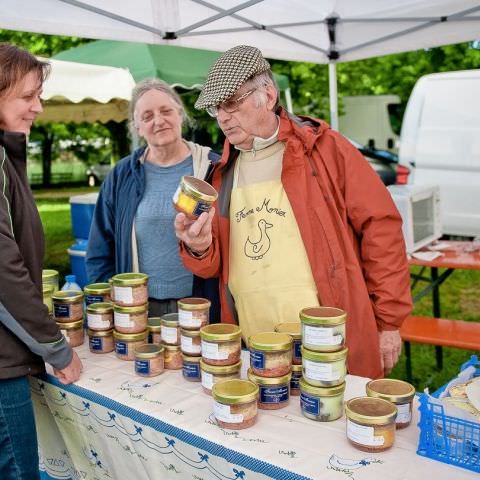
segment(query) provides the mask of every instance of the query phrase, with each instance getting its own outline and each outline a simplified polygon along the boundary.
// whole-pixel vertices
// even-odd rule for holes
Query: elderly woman
[[[0,44],[0,270],[0,479],[5,480],[31,480],[39,478],[38,465],[38,450],[33,412],[27,375],[44,372],[44,362],[50,363],[62,383],[71,383],[80,377],[81,363],[51,318],[42,299],[42,265],[44,246],[42,225],[29,186],[26,173],[26,139],[35,118],[42,110],[40,99],[43,81],[48,73],[49,65],[38,60],[28,52],[7,44]]]
[[[86,261],[87,272],[90,282],[104,282],[117,273],[140,271],[149,275],[149,316],[157,316],[176,311],[176,299],[190,296],[201,296],[213,299],[211,321],[218,321],[217,280],[205,281],[194,277],[183,265],[179,257],[178,246],[173,226],[175,214],[172,198],[183,175],[191,175],[203,179],[207,178],[213,165],[220,157],[208,148],[184,140],[181,134],[182,124],[186,117],[184,107],[177,93],[165,83],[156,79],[146,79],[137,84],[132,93],[130,116],[132,130],[145,140],[146,146],[140,148],[119,162],[106,178],[102,186],[96,206],[90,233]]]

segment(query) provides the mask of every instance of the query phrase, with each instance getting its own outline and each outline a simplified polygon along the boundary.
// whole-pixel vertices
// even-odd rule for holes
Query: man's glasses
[[[227,113],[233,113],[237,111],[244,100],[256,90],[256,87],[246,92],[237,98],[236,99],[224,101],[224,102],[217,106],[210,106],[206,108],[207,113],[212,117],[217,118],[219,109],[223,110]]]

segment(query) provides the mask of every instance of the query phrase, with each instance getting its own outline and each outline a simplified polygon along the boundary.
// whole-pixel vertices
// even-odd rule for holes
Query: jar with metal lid
[[[53,309],[53,305],[52,296],[55,290],[55,286],[52,284],[44,283],[42,284],[43,302],[47,307],[49,314],[52,315]]]
[[[257,401],[259,394],[259,387],[251,381],[234,379],[218,382],[212,387],[212,395],[214,399],[214,415],[220,427],[228,429],[244,429],[253,426],[257,418]]]
[[[209,321],[209,314],[211,303],[208,299],[192,297],[193,298],[184,298],[177,301],[179,324],[181,328],[188,330],[198,330],[202,327],[208,325]]]
[[[226,380],[239,379],[241,371],[241,361],[233,365],[219,366],[210,365],[201,360],[200,359],[201,377],[202,387],[205,393],[210,395],[214,384],[218,382]]]
[[[148,337],[148,343],[153,344],[162,344],[161,331],[161,317],[148,317],[147,321]]]
[[[329,387],[338,385],[344,382],[347,373],[346,362],[348,348],[335,352],[322,352],[310,351],[302,346],[302,352],[303,378],[311,385],[319,387]]]
[[[74,322],[83,319],[83,292],[75,291],[65,290],[67,291],[57,291],[52,296],[54,319],[58,322]]]
[[[132,334],[127,334],[118,332],[114,330],[113,334],[115,345],[115,350],[116,356],[120,359],[129,361],[133,361],[135,358],[135,348],[145,343],[147,338],[148,333],[147,330],[138,333]]]
[[[122,273],[112,277],[112,295],[116,304],[120,306],[138,306],[145,305],[148,301],[148,289],[147,287],[148,275],[141,273]]]
[[[76,347],[82,345],[84,342],[84,337],[83,320],[84,319],[72,322],[57,322],[57,325],[61,332],[65,337],[67,341],[71,347]]]
[[[86,307],[94,303],[98,303],[111,302],[111,287],[109,283],[95,283],[84,286],[85,303]]]
[[[176,345],[169,345],[163,344],[164,350],[164,355],[165,369],[178,370],[183,368],[183,360],[181,351],[180,346]]]
[[[360,450],[374,453],[386,450],[393,445],[395,437],[395,421],[397,414],[397,407],[390,402],[379,398],[361,397],[357,397],[348,401],[345,406],[345,411],[347,418],[347,437],[352,444]]]
[[[146,330],[148,323],[148,303],[137,306],[125,307],[114,304],[114,324],[117,331],[121,333],[138,333]]]
[[[308,383],[303,378],[299,380],[300,393],[300,403],[302,412],[304,416],[313,420],[325,422],[335,420],[343,416],[343,405],[345,386],[345,382],[333,387],[319,387],[313,386]]]
[[[201,357],[182,355],[183,361],[183,365],[182,372],[183,376],[186,380],[190,381],[201,382],[201,376],[200,363]]]
[[[199,330],[190,330],[180,329],[181,350],[183,354],[194,356],[201,356],[201,339]]]
[[[161,318],[161,339],[164,344],[175,345],[179,345],[181,340],[180,338],[180,334],[179,317],[178,313],[170,313],[164,314]]]
[[[274,410],[282,408],[289,404],[290,396],[290,389],[291,373],[280,377],[262,377],[254,374],[250,368],[247,373],[249,380],[258,385],[259,389],[258,408],[266,410]]]
[[[91,353],[99,354],[103,354],[112,352],[115,348],[113,336],[113,329],[109,330],[104,330],[100,331],[88,329],[89,343],[89,348]]]
[[[412,413],[413,399],[415,395],[415,388],[410,383],[396,379],[378,379],[367,382],[366,391],[368,397],[380,398],[388,401],[396,405],[398,412],[396,419],[396,428],[399,429],[407,427],[411,423]]]
[[[345,346],[346,330],[346,312],[338,308],[330,307],[309,307],[301,310],[300,314],[300,318],[302,326],[302,342],[304,347],[314,351],[329,352],[341,350]]]
[[[248,340],[248,345],[250,353],[250,362],[253,373],[260,376],[267,377],[277,377],[285,375],[290,372],[292,363],[292,345],[293,341],[291,336],[283,333],[269,332],[264,332],[251,335]]]
[[[149,377],[160,375],[164,370],[164,347],[157,344],[143,344],[135,347],[135,373],[140,376]]]
[[[299,396],[301,392],[300,393],[300,389],[299,382],[302,377],[302,365],[293,364],[291,372],[292,374],[290,385],[290,395],[293,396]]]
[[[182,176],[178,187],[172,199],[176,210],[184,213],[189,219],[195,219],[200,216],[203,212],[208,212],[215,201],[218,195],[215,189],[205,181],[192,176]]]
[[[45,284],[50,284],[54,286],[54,288],[53,293],[59,290],[59,273],[57,270],[49,269],[44,269],[46,270],[42,270],[42,283]]]
[[[111,330],[113,327],[113,305],[108,302],[103,302],[99,303],[92,303],[87,306],[87,319],[88,327],[92,330]]]
[[[275,332],[287,334],[291,336],[293,340],[292,349],[292,365],[301,365],[302,361],[301,353],[302,337],[301,327],[302,327],[300,322],[285,322],[287,323],[282,323],[275,326]]]
[[[221,323],[204,326],[200,329],[201,343],[201,354],[204,362],[211,365],[231,365],[236,363],[240,360],[241,352],[241,330],[237,325]]]

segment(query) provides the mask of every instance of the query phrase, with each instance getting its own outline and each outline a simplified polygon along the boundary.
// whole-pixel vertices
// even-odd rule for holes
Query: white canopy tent
[[[330,64],[330,91],[332,126],[337,126],[336,83],[335,63],[472,40],[480,36],[480,0],[331,0],[168,0],[104,0],[0,0],[1,11],[0,28],[95,38],[166,44],[222,51],[242,43],[257,46],[269,58]]]
[[[44,84],[42,96],[44,111],[38,118],[37,122],[93,122],[98,121],[104,123],[110,120],[120,122],[128,117],[128,105],[135,82],[129,71],[125,69],[62,61],[50,59],[52,67],[50,76]]]

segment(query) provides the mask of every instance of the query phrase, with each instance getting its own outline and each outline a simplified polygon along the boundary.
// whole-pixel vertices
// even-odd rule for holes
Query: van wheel
[[[96,184],[96,179],[94,175],[89,175],[88,178],[88,186],[90,187],[94,187]]]

